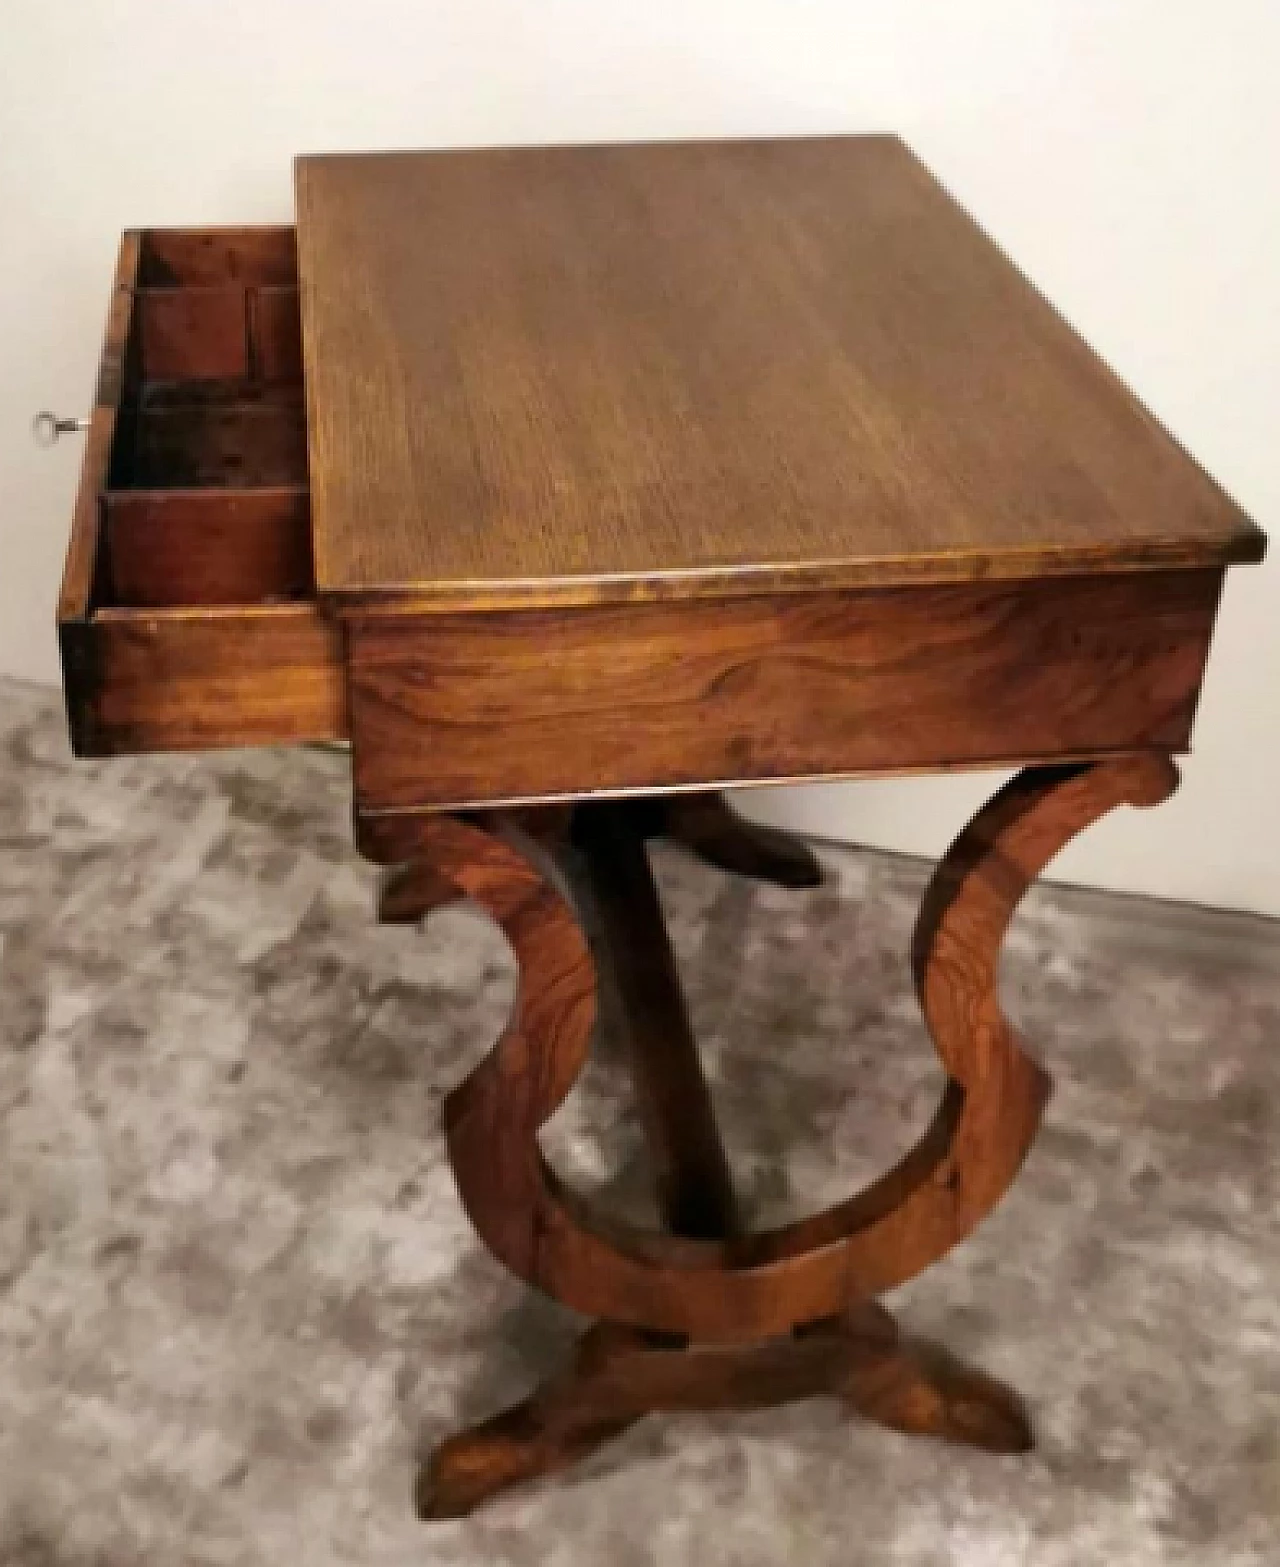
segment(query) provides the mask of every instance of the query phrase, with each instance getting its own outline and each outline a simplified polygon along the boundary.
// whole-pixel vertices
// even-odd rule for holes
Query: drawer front
[[[73,749],[81,756],[276,744],[338,738],[345,736],[345,698],[339,633],[325,618],[293,607],[227,607],[175,614],[102,609],[85,625],[62,628],[62,654]]]
[[[348,621],[351,725],[358,806],[366,810],[466,805],[591,793],[653,792],[690,785],[876,774],[1074,758],[1150,748],[1179,752],[1187,747],[1221,584],[1217,570],[939,586],[679,604],[641,604],[563,613],[531,612]]]
[[[58,612],[66,698],[74,748],[84,755],[342,738],[346,731],[341,632],[319,612],[314,599],[295,247],[291,228],[130,232],[122,242]]]

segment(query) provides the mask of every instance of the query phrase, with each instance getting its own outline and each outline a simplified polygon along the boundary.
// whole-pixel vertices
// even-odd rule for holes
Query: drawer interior
[[[102,505],[100,588],[108,602],[122,607],[173,604],[270,603],[310,597],[313,589],[296,253],[292,228],[213,231],[145,231],[140,235],[130,328]]]
[[[73,744],[80,755],[333,739],[346,733],[345,684],[340,633],[315,604],[295,238],[292,228],[131,231],[122,242],[59,607],[59,631]]]

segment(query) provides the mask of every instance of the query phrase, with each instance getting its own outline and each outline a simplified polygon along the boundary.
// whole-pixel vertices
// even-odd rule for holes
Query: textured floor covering
[[[850,1424],[829,1400],[771,1412],[648,1420],[560,1484],[513,1494],[470,1522],[422,1527],[408,1510],[414,1450],[521,1393],[565,1351],[575,1324],[513,1283],[481,1252],[460,1215],[436,1127],[440,1097],[494,1037],[512,982],[501,940],[468,910],[439,915],[426,936],[371,924],[372,873],[350,850],[344,760],[306,751],[71,765],[52,695],[11,684],[0,688],[0,1557],[2,1567],[212,1567],[447,1564],[960,1564],[964,1567],[1276,1563],[1280,1556],[1280,931],[1261,922],[1050,889],[1034,894],[1008,945],[1007,1000],[1059,1080],[1046,1128],[1013,1195],[974,1240],[895,1297],[905,1320],[1011,1380],[1030,1397],[1041,1445],[1030,1459],[998,1460]],[[923,873],[914,862],[832,851],[828,886],[805,896],[751,887],[664,850],[658,868],[733,1156],[756,1217],[803,1211],[883,1167],[929,1117],[940,1078],[910,996],[904,953]],[[643,1168],[616,1047],[607,1028],[588,1080],[557,1118],[553,1154],[562,1168],[621,1207],[643,1206]]]

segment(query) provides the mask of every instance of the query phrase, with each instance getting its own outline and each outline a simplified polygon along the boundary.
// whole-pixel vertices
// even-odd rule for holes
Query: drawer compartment
[[[294,231],[272,228],[129,233],[122,242],[57,618],[73,746],[81,756],[341,738],[346,729],[340,632],[315,606]]]

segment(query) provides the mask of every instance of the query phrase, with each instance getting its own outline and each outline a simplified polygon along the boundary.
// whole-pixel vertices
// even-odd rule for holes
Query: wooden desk
[[[902,1342],[876,1296],[941,1258],[1000,1200],[1035,1134],[1049,1084],[1003,1016],[995,990],[999,943],[1022,893],[1066,841],[1114,806],[1164,800],[1188,740],[1226,567],[1262,557],[1263,538],[895,138],[868,138],[306,158],[297,164],[298,230],[146,231],[123,242],[59,615],[72,735],[80,754],[350,738],[358,844],[389,870],[382,917],[413,921],[455,896],[476,899],[506,932],[523,969],[515,1015],[491,1055],[446,1102],[449,1145],[462,1199],[483,1240],[514,1272],[597,1321],[573,1365],[519,1407],[442,1445],[420,1480],[423,1513],[459,1513],[512,1482],[566,1463],[651,1410],[776,1401],[831,1390],[879,1422],[1006,1450],[1031,1440],[1018,1399],[973,1371],[940,1368]],[[713,790],[746,783],[1028,764],[953,845],[925,899],[912,955],[923,1011],[952,1081],[931,1130],[897,1168],[837,1209],[765,1234],[743,1234],[642,845],[667,832],[735,871],[804,886],[818,871],[803,846],[745,825]],[[587,857],[608,956],[631,1014],[636,1084],[670,1234],[638,1234],[585,1210],[541,1159],[536,1132],[574,1084],[593,1028],[596,959],[548,864],[567,834]]]

